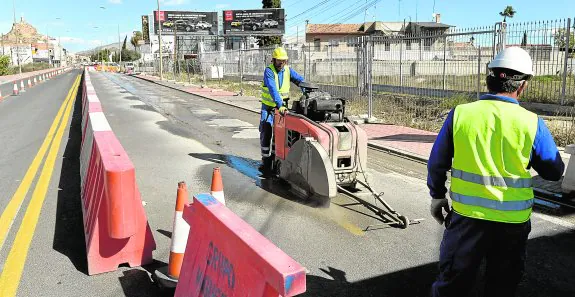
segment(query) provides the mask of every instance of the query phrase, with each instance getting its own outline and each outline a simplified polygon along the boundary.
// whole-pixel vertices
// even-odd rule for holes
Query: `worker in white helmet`
[[[518,98],[525,92],[529,80],[533,77],[532,60],[527,52],[517,47],[511,47],[503,50],[491,61],[486,81],[489,94],[483,96],[476,102],[459,105],[450,112],[434,144],[428,164],[428,185],[431,197],[431,215],[441,224],[445,223],[445,229],[440,249],[439,276],[432,286],[433,296],[466,296],[473,287],[479,267],[483,259],[487,261],[485,296],[515,296],[516,288],[522,277],[524,269],[526,242],[531,229],[530,219],[534,198],[530,168],[534,169],[542,178],[557,181],[562,177],[564,165],[552,136],[542,119],[519,105]],[[450,188],[451,208],[446,197],[448,191],[445,186],[447,170],[451,170],[451,184]]]

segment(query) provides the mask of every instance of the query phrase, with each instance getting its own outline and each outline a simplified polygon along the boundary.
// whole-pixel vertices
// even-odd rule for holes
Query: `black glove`
[[[434,218],[440,225],[444,223],[445,217],[443,213],[443,209],[444,211],[445,209],[446,213],[449,213],[449,206],[448,199],[446,198],[442,198],[438,199],[432,198],[430,208],[431,214]]]

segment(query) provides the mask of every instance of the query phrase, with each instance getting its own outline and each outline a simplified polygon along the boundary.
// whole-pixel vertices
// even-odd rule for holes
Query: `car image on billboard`
[[[218,19],[217,12],[202,12],[180,11],[160,11],[160,24],[163,35],[172,35],[176,34],[180,35],[217,35],[218,25]],[[158,25],[158,14],[155,10],[154,17],[154,29],[156,35],[159,30]]]
[[[224,22],[223,26],[225,35],[246,36],[264,36],[283,35],[285,32],[285,26],[284,9],[260,9],[258,10],[231,10],[223,12],[224,18]]]

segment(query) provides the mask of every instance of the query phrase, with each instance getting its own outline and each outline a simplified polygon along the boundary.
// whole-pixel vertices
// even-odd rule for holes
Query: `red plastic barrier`
[[[156,247],[141,200],[140,194],[136,184],[134,167],[128,156],[113,132],[101,110],[101,106],[95,95],[88,92],[83,110],[85,125],[83,129],[83,139],[80,159],[82,185],[81,190],[81,196],[87,257],[89,275],[112,271],[116,270],[120,264],[127,263],[132,267],[153,262],[152,252]],[[85,85],[91,86],[88,79]],[[90,100],[90,96],[94,96],[94,100]]]
[[[261,297],[295,296],[306,291],[306,274],[304,268],[244,221],[219,202],[212,196],[208,194],[201,194],[194,197],[194,203],[185,207],[183,217],[190,226],[190,231],[179,281],[176,289],[175,296],[206,296],[233,296],[242,297],[246,296]]]

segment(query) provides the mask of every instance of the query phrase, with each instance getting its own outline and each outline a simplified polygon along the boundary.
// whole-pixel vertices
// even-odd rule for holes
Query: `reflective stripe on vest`
[[[281,88],[279,85],[279,79],[278,74],[273,65],[274,64],[270,64],[267,68],[271,69],[274,74],[275,81],[276,87],[279,93],[281,98],[284,99],[289,98],[290,87],[291,77],[290,70],[288,66],[284,66],[283,78]],[[268,88],[262,81],[261,89],[262,95],[261,100],[263,104],[272,107],[276,107],[276,104]]]
[[[469,217],[493,221],[512,223],[519,223],[527,221],[530,217],[534,197],[532,187],[531,173],[527,170],[538,125],[537,115],[524,109],[517,104],[496,100],[480,100],[475,102],[457,106],[454,113],[453,128],[454,155],[452,169],[451,189],[450,193],[453,201],[453,209],[460,214]]]
[[[466,205],[477,206],[490,209],[504,211],[517,211],[526,210],[530,209],[533,205],[534,199],[525,200],[519,201],[502,201],[487,199],[480,197],[462,195],[457,193],[449,192],[452,200]]]
[[[458,178],[465,181],[483,185],[488,186],[492,186],[514,188],[532,188],[532,178],[516,178],[506,177],[484,176],[456,169],[452,169],[451,173],[453,178]]]

